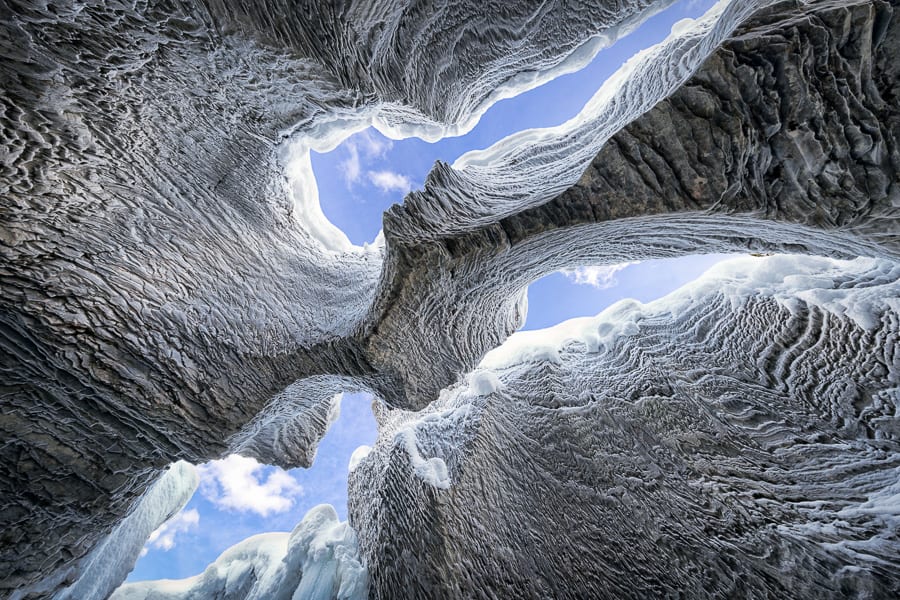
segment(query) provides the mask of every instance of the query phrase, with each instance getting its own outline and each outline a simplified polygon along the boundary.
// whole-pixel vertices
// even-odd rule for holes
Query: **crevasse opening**
[[[530,284],[527,290],[527,315],[521,330],[533,330],[551,327],[569,319],[583,317],[593,317],[618,301],[629,299],[644,303],[658,299],[695,280],[715,264],[742,255],[738,254],[700,254],[679,257],[630,262],[613,265],[597,266],[582,266],[552,273]]]
[[[527,130],[557,126],[576,117],[620,66],[643,50],[662,41],[689,19],[700,17],[714,4],[713,0],[676,2],[614,39],[596,40],[588,50],[596,53],[582,69],[560,75],[535,88],[524,82],[518,95],[507,92],[481,115],[437,140],[433,131],[416,138],[417,131],[389,129],[379,124],[377,112],[362,113],[351,120],[333,122],[284,144],[281,156],[295,205],[295,215],[327,251],[368,251],[379,246],[383,211],[423,184],[424,178],[437,159],[453,165],[457,158]],[[346,519],[347,473],[365,456],[365,448],[376,440],[375,424],[368,409],[359,410],[360,397],[347,395],[342,401],[344,409],[319,446],[312,468],[284,470],[235,455],[199,466],[200,488],[186,506],[152,534],[128,581],[189,576],[200,572],[224,550],[260,531],[291,530],[311,507],[324,503],[334,506],[340,519]],[[625,296],[648,302],[693,279],[724,256],[703,256],[603,267],[584,267],[552,274],[530,285],[527,330],[550,326],[574,317],[594,315]],[[229,515],[227,527],[209,523],[218,513]]]

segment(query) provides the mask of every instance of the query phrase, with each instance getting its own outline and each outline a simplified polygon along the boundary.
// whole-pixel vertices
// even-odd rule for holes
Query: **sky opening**
[[[550,327],[572,318],[594,316],[616,302],[628,298],[645,303],[661,298],[697,278],[716,263],[737,256],[733,254],[705,254],[627,263],[616,265],[595,267],[589,266],[550,274],[532,283],[528,288],[528,312],[522,330],[532,330]]]
[[[527,129],[557,126],[576,116],[607,79],[635,54],[664,40],[677,22],[687,18],[698,18],[715,4],[715,0],[682,0],[648,19],[634,31],[598,53],[588,65],[579,71],[558,77],[541,86],[493,105],[470,132],[462,136],[445,138],[433,143],[414,138],[391,140],[371,127],[348,137],[331,152],[323,153],[311,152],[310,157],[317,184],[320,205],[326,218],[345,233],[353,244],[359,246],[374,241],[382,226],[382,214],[393,204],[401,202],[408,191],[422,188],[425,177],[437,159],[451,164],[465,152],[486,148],[510,135]]]

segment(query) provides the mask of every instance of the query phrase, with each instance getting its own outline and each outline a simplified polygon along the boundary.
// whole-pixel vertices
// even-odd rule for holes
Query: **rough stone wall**
[[[454,35],[473,25],[482,3],[461,4],[452,14],[456,28],[430,28],[428,10],[394,3],[358,3],[337,16],[331,4],[110,2],[88,4],[12,2],[3,5],[0,138],[3,142],[0,313],[4,443],[0,471],[3,588],[14,589],[68,567],[120,519],[163,466],[175,460],[203,461],[227,451],[229,439],[290,385],[308,376],[353,374],[366,387],[373,370],[349,335],[359,328],[379,276],[381,255],[326,251],[296,218],[276,149],[288,133],[377,112],[387,121],[394,111],[415,127],[450,127],[526,66],[552,71],[591,36],[641,15],[642,2],[617,3],[598,12],[572,7],[582,17],[571,30],[560,23],[570,12],[558,4],[524,3],[507,15],[506,26],[524,32],[521,39],[502,41]],[[392,49],[410,46],[452,57],[458,41],[460,52],[498,55],[479,70],[451,61],[456,95],[422,85],[393,70]],[[322,434],[321,406],[304,418]],[[310,453],[306,439],[295,441],[292,460]],[[523,50],[515,64],[503,64],[511,46]],[[379,14],[401,15],[409,13],[387,29]],[[421,90],[413,98],[403,91],[402,84]],[[416,66],[422,79],[433,75],[423,65]]]
[[[758,11],[677,90],[608,139],[576,184],[550,200],[459,233],[436,231],[431,225],[447,216],[440,198],[449,191],[473,193],[470,180],[436,182],[386,214],[385,231],[389,252],[384,276],[373,319],[380,329],[367,343],[377,364],[401,371],[408,407],[422,408],[445,384],[471,369],[485,352],[499,343],[523,321],[517,295],[528,283],[554,270],[586,264],[610,264],[644,258],[727,251],[777,251],[841,256],[874,255],[897,256],[900,251],[900,157],[897,142],[898,28],[887,3],[825,3],[812,4],[784,3]],[[549,148],[603,128],[602,118],[544,142]],[[408,355],[443,357],[424,366]],[[437,314],[435,318],[415,319],[422,314]],[[705,37],[723,35],[714,28]]]
[[[898,72],[900,28],[888,2],[733,2],[715,19],[650,56],[611,100],[613,110],[535,144],[519,138],[457,172],[439,163],[423,189],[385,216],[385,247],[371,252],[329,250],[300,221],[276,154],[280,141],[336,122],[374,119],[385,127],[431,135],[465,129],[497,93],[537,69],[548,76],[573,61],[591,37],[648,15],[649,3],[458,3],[435,12],[414,3],[302,4],[257,3],[5,4],[2,15],[0,231],[0,432],[0,593],[79,576],[79,560],[121,520],[165,465],[179,459],[200,462],[234,449],[286,466],[306,464],[325,428],[334,391],[371,389],[390,407],[421,410],[477,365],[487,351],[503,342],[523,319],[522,291],[529,282],[561,267],[711,251],[748,250],[898,258]]]
[[[900,316],[891,301],[900,284],[896,262],[864,260],[839,265],[820,259],[745,258],[739,267],[726,262],[698,288],[646,306],[628,300],[593,319],[576,336],[550,337],[545,346],[498,358],[486,357],[481,370],[420,413],[398,411],[381,419],[378,445],[351,475],[351,520],[359,534],[375,598],[585,598],[636,598],[682,596],[694,598],[892,598],[900,591],[897,493],[900,458],[896,411],[900,378]],[[448,483],[440,485],[416,464],[436,459],[446,466]],[[837,306],[860,306],[864,294],[875,305],[859,323]]]

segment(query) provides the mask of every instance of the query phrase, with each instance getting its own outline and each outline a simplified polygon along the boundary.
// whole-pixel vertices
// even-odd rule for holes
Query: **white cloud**
[[[369,161],[382,157],[393,145],[392,141],[379,139],[369,130],[365,130],[348,138],[343,145],[349,155],[339,166],[344,175],[345,181],[349,186],[358,181],[361,175],[363,159]]]
[[[370,128],[361,132],[355,136],[357,142],[362,149],[365,155],[369,158],[380,158],[389,150],[393,147],[393,142],[388,139],[378,139],[372,132]]]
[[[178,534],[184,533],[198,528],[199,524],[199,512],[195,509],[191,509],[186,511],[182,510],[151,533],[144,547],[141,552],[141,556],[145,555],[151,547],[167,551],[171,549],[175,546],[175,539]]]
[[[607,289],[615,286],[618,282],[615,277],[618,272],[629,266],[639,264],[636,262],[627,262],[621,264],[605,266],[579,267],[572,270],[563,270],[562,273],[576,284],[590,285],[600,289]]]
[[[393,171],[369,171],[368,175],[370,182],[384,192],[395,191],[406,193],[412,189],[412,184],[409,178],[394,172]]]
[[[359,178],[361,169],[358,149],[355,144],[348,144],[347,149],[349,154],[348,158],[343,161],[341,161],[339,166],[344,176],[345,182],[349,185],[356,182]]]
[[[231,455],[223,459],[210,462],[197,467],[200,478],[200,490],[203,496],[218,507],[243,512],[254,512],[264,516],[274,513],[283,512],[291,508],[294,502],[294,498],[303,494],[303,487],[288,473],[275,467],[261,465],[255,459],[236,455]]]

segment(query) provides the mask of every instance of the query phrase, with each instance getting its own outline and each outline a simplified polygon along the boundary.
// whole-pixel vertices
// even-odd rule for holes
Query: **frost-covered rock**
[[[550,329],[516,334],[480,364],[502,383],[488,390],[471,381],[445,391],[436,402],[420,413],[396,411],[381,419],[379,442],[351,474],[351,514],[371,576],[372,598],[420,597],[473,598],[489,590],[490,597],[633,598],[677,596],[723,598],[794,597],[802,598],[895,597],[900,591],[900,516],[896,484],[900,471],[900,304],[900,270],[896,262],[867,259],[840,261],[813,257],[777,256],[723,261],[695,283],[651,304],[622,301],[594,318],[570,321]],[[425,461],[440,461],[446,472],[439,480],[421,467]]]
[[[515,462],[535,455],[532,440],[546,441],[543,461],[590,460],[576,432],[598,430],[598,422],[533,421],[547,427],[543,434],[522,421],[534,412],[530,402],[511,401],[498,408],[441,392],[465,380],[478,398],[520,398],[525,385],[477,368],[525,319],[524,288],[554,270],[705,252],[780,252],[897,262],[900,252],[898,208],[900,37],[895,0],[720,2],[705,18],[675,26],[672,37],[626,64],[573,121],[554,129],[518,133],[451,166],[438,163],[422,188],[386,214],[380,243],[357,249],[322,218],[305,164],[285,173],[288,146],[322,149],[370,123],[393,136],[464,132],[493,101],[585,63],[601,47],[667,3],[645,0],[570,2],[453,2],[428,11],[406,0],[366,2],[32,2],[25,0],[5,9],[0,36],[0,213],[0,438],[0,593],[52,594],[74,583],[67,578],[129,516],[168,464],[182,459],[197,464],[235,451],[286,467],[309,464],[333,414],[335,393],[365,389],[379,396],[383,439],[352,471],[355,482],[381,464],[428,487],[384,493],[377,515],[356,507],[364,555],[371,558],[377,596],[415,560],[424,562],[417,585],[428,592],[478,553],[478,529],[456,547],[433,528],[401,562],[392,526],[433,516],[437,499],[467,488],[458,448],[484,444],[486,483],[518,469],[526,493],[545,493],[542,475]],[[796,402],[823,402],[808,390],[829,389],[825,404],[856,398],[832,417],[839,432],[863,409],[887,459],[892,461],[890,368],[872,367],[859,345],[874,327],[880,337],[866,347],[893,366],[892,325],[869,319],[873,298],[840,296],[846,287],[873,287],[851,273],[833,288],[802,286],[727,309],[705,291],[690,303],[711,346],[697,346],[687,383],[720,396],[772,397],[792,411]],[[790,458],[800,475],[740,463],[712,483],[731,489],[743,480],[803,481],[790,491],[825,508],[885,518],[829,529],[829,552],[852,548],[862,535],[890,526],[880,473],[871,480],[804,479],[804,460]],[[821,339],[846,354],[805,353],[801,378],[787,368],[797,360],[776,341],[757,352],[752,381],[712,375],[720,347],[736,354],[751,342],[742,332],[789,315],[819,332],[819,315],[835,325]],[[691,534],[670,575],[648,568],[646,589],[709,589],[694,576],[705,544],[702,526],[659,511],[649,539],[670,543],[665,518]],[[562,541],[546,532],[596,521],[596,515],[551,502],[528,507],[523,522],[548,557],[562,556]],[[608,385],[592,358],[610,354],[610,339],[644,339],[635,326],[583,335],[585,379],[558,379],[562,398]],[[782,581],[765,560],[749,572],[779,583],[819,581],[833,563],[812,552],[784,550],[782,568],[798,573]],[[491,550],[501,570],[478,572],[480,584],[515,580],[516,563],[539,571],[544,559],[503,538]],[[582,573],[626,572],[598,558],[607,546],[647,550],[631,530],[569,546],[593,560]],[[566,352],[553,345],[527,350],[541,369],[568,369]],[[694,497],[664,486],[647,500],[654,507],[690,506]],[[844,569],[857,591],[894,560],[889,553],[871,568]],[[490,504],[470,503],[474,524],[500,506],[521,517],[524,511],[489,493]],[[748,522],[734,505],[720,518],[729,545]],[[487,440],[467,414],[486,410],[502,423]],[[826,461],[851,464],[858,441],[833,444]],[[790,511],[771,515],[771,527],[794,532]],[[643,379],[642,365],[624,361],[616,376]],[[645,407],[677,425],[681,419],[648,402]],[[630,573],[607,581],[612,596]],[[563,584],[537,581],[538,595]],[[763,406],[765,430],[778,416]],[[722,443],[737,453],[741,437]]]

